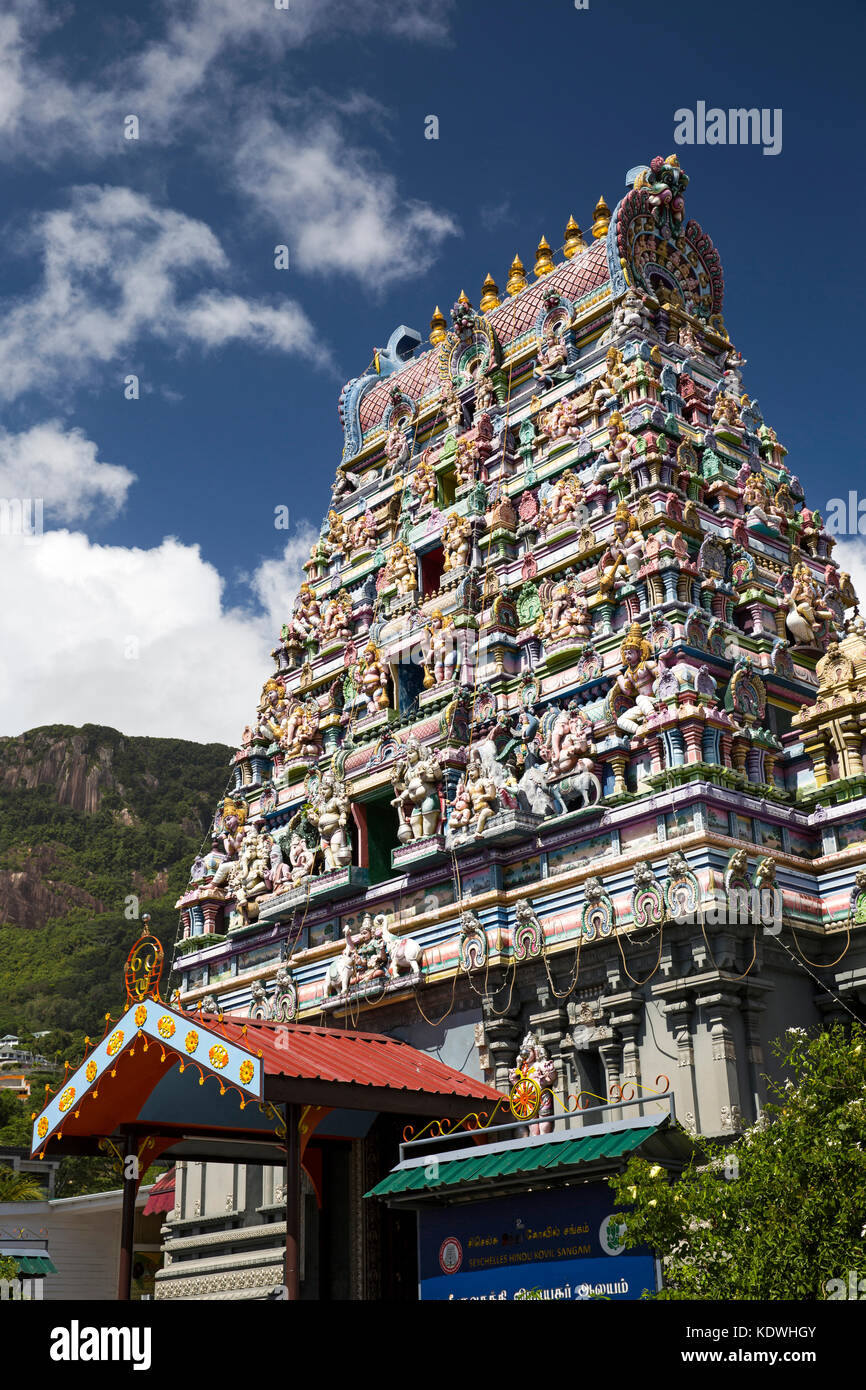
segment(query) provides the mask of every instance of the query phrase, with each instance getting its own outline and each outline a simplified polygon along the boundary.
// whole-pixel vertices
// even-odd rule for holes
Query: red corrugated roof
[[[239,1045],[261,1053],[266,1075],[349,1084],[419,1093],[462,1096],[474,1100],[500,1100],[502,1095],[493,1088],[458,1071],[401,1040],[378,1034],[316,1027],[300,1024],[281,1024],[224,1016],[220,1025],[209,1015],[206,1023]]]
[[[172,1167],[156,1181],[152,1187],[143,1211],[145,1216],[172,1210],[175,1204],[176,1176],[176,1168]]]

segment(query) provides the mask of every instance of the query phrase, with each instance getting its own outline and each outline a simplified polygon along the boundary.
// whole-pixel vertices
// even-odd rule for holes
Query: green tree
[[[5,1164],[0,1163],[0,1203],[7,1202],[41,1201],[45,1196],[45,1190],[38,1180],[29,1174],[17,1172]]]
[[[16,1279],[18,1272],[18,1265],[14,1258],[7,1256],[0,1256],[0,1280],[7,1280]]]
[[[669,1182],[661,1167],[636,1158],[610,1182],[619,1204],[632,1208],[624,1238],[626,1246],[647,1243],[663,1260],[665,1288],[656,1296],[665,1299],[738,1300],[746,1299],[823,1300],[829,1279],[845,1279],[851,1269],[866,1278],[866,1031],[856,1023],[849,1032],[840,1024],[811,1037],[802,1030],[791,1030],[772,1048],[793,1077],[783,1084],[767,1080],[775,1100],[768,1105],[766,1121],[749,1129],[735,1146],[701,1141],[701,1152],[679,1178]]]

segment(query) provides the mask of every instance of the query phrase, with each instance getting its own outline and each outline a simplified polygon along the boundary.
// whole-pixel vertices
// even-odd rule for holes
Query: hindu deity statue
[[[581,431],[579,420],[579,405],[574,396],[567,396],[559,400],[545,416],[545,427],[551,439],[567,438],[576,439],[580,437]]]
[[[562,330],[560,324],[546,326],[538,352],[533,374],[539,381],[545,391],[554,385],[557,373],[567,365],[567,350],[562,338]]]
[[[627,376],[627,368],[619,348],[611,345],[606,356],[606,369],[599,379],[593,395],[593,404],[597,410],[602,410],[618,404]]]
[[[625,337],[633,331],[648,332],[650,327],[649,315],[643,300],[633,288],[629,287],[624,296],[617,305],[614,310],[611,326],[607,335],[615,340]]]
[[[350,552],[355,553],[363,553],[376,548],[378,536],[374,515],[369,508],[348,523],[347,528],[348,543]]]
[[[548,781],[578,772],[592,773],[594,765],[592,754],[592,725],[578,705],[569,705],[559,713],[541,750],[542,759],[548,764]]]
[[[387,434],[385,448],[386,462],[385,473],[389,476],[404,470],[408,464],[411,456],[411,447],[399,422],[395,421],[390,427]]]
[[[474,416],[476,420],[483,414],[495,406],[497,402],[496,394],[490,374],[482,371],[477,378],[474,403]]]
[[[591,622],[587,601],[578,588],[571,572],[555,583],[544,610],[536,622],[534,631],[544,641],[556,643],[570,639],[587,642],[591,634]]]
[[[640,624],[633,622],[621,644],[620,651],[623,667],[616,681],[617,688],[634,703],[617,718],[617,726],[637,739],[643,735],[647,719],[655,712],[654,687],[658,674],[658,663],[651,659],[651,646],[644,638]]]
[[[440,609],[436,609],[430,614],[426,629],[428,635],[427,676],[424,683],[427,688],[435,684],[440,684],[453,678],[457,671],[459,654],[453,628],[453,621],[450,615],[444,617]]]
[[[467,567],[470,563],[472,548],[472,522],[467,518],[453,513],[446,519],[442,532],[442,540],[444,555],[443,572],[449,572]]]
[[[313,698],[304,703],[298,700],[294,701],[287,713],[280,733],[279,742],[286,751],[288,760],[299,758],[317,758],[321,753],[321,744],[318,733],[319,725],[319,715],[318,706]]]
[[[577,477],[569,468],[554,481],[545,500],[549,514],[551,527],[563,525],[580,525],[586,518],[585,493]]]
[[[321,777],[318,790],[311,806],[307,808],[307,820],[318,829],[325,872],[333,871],[351,864],[352,851],[348,828],[350,803],[344,782],[330,770],[326,770]]]
[[[771,507],[771,501],[766,480],[762,472],[756,472],[748,474],[743,487],[743,500],[746,511],[746,525],[768,524]]]
[[[787,531],[788,524],[795,514],[794,500],[788,482],[782,481],[777,488],[772,502],[770,506],[770,515],[778,521],[780,528],[783,532]]]
[[[447,429],[456,433],[460,433],[463,426],[463,406],[452,384],[440,397],[440,406],[446,422]]]
[[[236,902],[236,909],[242,921],[247,923],[256,918],[258,909],[254,901],[269,890],[270,852],[273,842],[263,831],[264,821],[258,821],[247,830],[237,859],[230,872],[229,885]]]
[[[309,845],[304,837],[298,830],[293,830],[290,840],[288,865],[291,884],[296,886],[311,876],[314,868],[317,850]]]
[[[604,552],[598,561],[598,591],[605,597],[612,597],[618,580],[627,572],[629,576],[635,575],[641,567],[644,557],[644,539],[635,519],[624,502],[619,502],[614,517],[613,533]]]
[[[515,1068],[509,1072],[509,1082],[513,1086],[525,1078],[536,1083],[541,1092],[536,1118],[527,1127],[532,1136],[553,1132],[553,1096],[550,1089],[556,1081],[556,1066],[548,1057],[546,1048],[538,1043],[533,1032],[528,1032],[524,1038],[517,1057]]]
[[[343,552],[346,547],[346,524],[339,513],[332,509],[328,512],[328,526],[327,541],[332,552]]]
[[[819,645],[823,629],[831,635],[835,632],[836,616],[825,602],[807,565],[801,562],[794,567],[792,587],[786,597],[788,608],[786,627],[796,643],[811,646]]]
[[[353,629],[352,599],[347,590],[341,588],[328,603],[321,621],[319,633],[320,646],[325,646],[335,641],[347,642],[351,640]]]
[[[391,547],[386,567],[387,574],[396,582],[398,595],[403,596],[414,593],[417,588],[417,565],[415,555],[405,542],[398,541]]]
[[[411,491],[421,505],[435,505],[437,493],[437,479],[435,471],[429,456],[431,451],[427,449],[417,463],[409,484]]]
[[[357,679],[359,688],[367,702],[368,714],[372,715],[390,707],[388,692],[389,669],[386,663],[382,661],[380,649],[370,640],[357,664]]]
[[[596,469],[594,481],[603,481],[617,473],[627,476],[631,461],[638,456],[639,452],[636,438],[626,428],[621,412],[616,411],[611,415],[608,425],[609,442],[603,451],[607,466],[603,465]]]
[[[287,706],[285,689],[281,681],[271,678],[265,684],[258,707],[256,730],[259,737],[271,742],[278,741]]]
[[[407,741],[402,757],[395,764],[392,780],[395,796],[391,804],[397,806],[399,817],[398,840],[403,844],[433,836],[439,831],[442,818],[441,798],[439,789],[443,776],[437,753],[433,750],[425,750],[414,737]]]
[[[452,808],[451,825],[466,829],[474,823],[476,837],[481,836],[488,821],[495,814],[498,807],[498,794],[496,785],[485,768],[477,748],[472,748],[469,752],[466,768],[458,783]]]
[[[745,433],[745,428],[741,419],[737,400],[732,396],[726,393],[720,393],[717,398],[713,407],[712,418],[714,425],[721,433],[728,432],[742,439]]]
[[[468,444],[463,438],[457,441],[455,460],[455,471],[459,485],[468,485],[476,482],[479,460],[479,452],[474,442]]]
[[[288,622],[281,627],[281,638],[287,649],[300,650],[307,641],[316,639],[321,618],[320,605],[310,584],[305,581],[301,584],[294,606],[294,611]]]

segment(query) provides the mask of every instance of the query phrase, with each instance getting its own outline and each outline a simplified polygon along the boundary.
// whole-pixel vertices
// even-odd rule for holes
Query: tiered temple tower
[[[253,719],[234,758],[234,784],[216,813],[212,851],[193,865],[175,963],[185,1004],[393,1032],[504,1088],[527,1031],[555,1068],[558,1098],[673,1090],[679,1119],[696,1132],[735,1134],[762,1109],[770,1041],[786,1029],[861,1010],[866,988],[866,850],[866,633],[849,579],[832,560],[833,542],[786,461],[786,450],[745,389],[744,366],[723,321],[723,269],[710,237],[684,211],[685,175],[674,156],[634,169],[613,214],[600,199],[588,244],[571,218],[560,264],[542,237],[531,278],[515,256],[504,298],[488,274],[477,310],[462,292],[447,320],[437,308],[426,346],[414,330],[398,327],[370,373],[347,383],[338,402],[345,441],[330,508]]]

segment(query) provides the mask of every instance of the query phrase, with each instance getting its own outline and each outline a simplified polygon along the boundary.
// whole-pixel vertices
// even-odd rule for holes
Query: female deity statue
[[[404,755],[395,765],[392,778],[395,797],[390,804],[397,806],[400,820],[398,839],[402,844],[436,835],[441,825],[441,805],[439,788],[443,775],[435,750],[425,751],[414,737],[406,742]]]
[[[388,665],[381,660],[381,654],[374,642],[370,641],[365,648],[363,656],[359,660],[357,666],[359,689],[366,699],[368,708],[368,714],[372,715],[390,707],[387,685],[389,677]]]
[[[796,642],[805,645],[819,645],[822,628],[832,635],[835,629],[836,616],[826,604],[807,565],[801,562],[794,567],[792,588],[787,596],[788,612],[786,623],[787,629]]]
[[[545,428],[552,439],[566,438],[571,439],[578,439],[581,433],[579,422],[579,408],[577,400],[572,396],[567,396],[558,401],[546,415]]]
[[[642,564],[644,556],[644,539],[635,519],[624,502],[620,502],[615,512],[613,533],[598,563],[598,587],[601,594],[608,598],[613,596],[616,582],[625,569],[630,576],[636,575]]]
[[[317,851],[309,846],[303,836],[296,829],[291,835],[289,851],[289,864],[290,876],[292,885],[296,886],[312,875]]]
[[[444,556],[443,572],[447,572],[467,567],[470,561],[472,548],[472,522],[468,519],[453,512],[446,520],[442,533]]]
[[[311,807],[307,808],[307,820],[318,829],[325,872],[330,872],[351,864],[352,850],[348,832],[349,798],[343,781],[337,778],[332,771],[328,770],[322,774],[317,795]]]
[[[658,672],[658,663],[650,659],[652,647],[644,638],[640,624],[633,622],[621,644],[620,651],[623,666],[615,685],[634,703],[617,718],[617,726],[635,738],[642,737],[647,719],[655,712],[654,687]]]
[[[535,1082],[541,1090],[541,1095],[536,1120],[528,1125],[530,1135],[547,1134],[553,1132],[553,1097],[550,1089],[556,1081],[556,1066],[548,1057],[546,1048],[537,1042],[533,1033],[529,1032],[525,1037],[520,1048],[514,1069],[509,1072],[509,1082],[513,1086],[523,1078],[527,1078]]]

